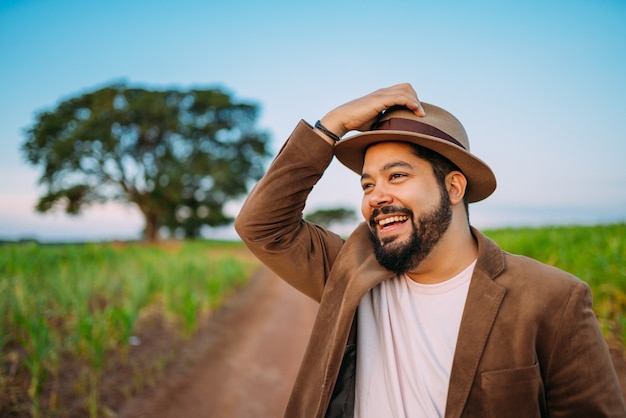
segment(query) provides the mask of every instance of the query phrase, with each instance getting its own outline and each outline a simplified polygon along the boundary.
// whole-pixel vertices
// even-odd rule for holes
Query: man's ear
[[[450,200],[451,204],[454,205],[458,203],[463,201],[464,196],[466,192],[467,184],[467,180],[465,176],[459,171],[452,171],[445,177],[446,186]]]

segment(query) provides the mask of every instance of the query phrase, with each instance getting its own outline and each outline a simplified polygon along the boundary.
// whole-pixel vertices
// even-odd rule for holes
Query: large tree
[[[32,126],[28,128],[22,150],[29,162],[44,169],[38,182],[46,189],[35,208],[42,213],[60,207],[70,214],[77,214],[91,204],[114,200],[129,202],[137,206],[145,218],[144,239],[151,241],[158,239],[160,228],[165,227],[178,236],[197,237],[202,227],[226,225],[233,220],[224,213],[224,204],[246,193],[251,182],[262,175],[264,162],[268,156],[268,134],[255,128],[259,108],[256,104],[236,102],[221,89],[158,90],[112,85],[60,102],[55,109],[38,113]]]

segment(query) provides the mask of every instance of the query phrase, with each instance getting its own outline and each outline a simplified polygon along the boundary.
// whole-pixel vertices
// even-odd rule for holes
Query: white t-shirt
[[[427,285],[416,283],[405,275],[399,275],[380,284],[365,295],[359,305],[357,343],[357,359],[355,417],[360,418],[424,417],[429,418],[444,417],[450,374],[461,319],[474,266],[475,261],[460,274],[442,283]]]

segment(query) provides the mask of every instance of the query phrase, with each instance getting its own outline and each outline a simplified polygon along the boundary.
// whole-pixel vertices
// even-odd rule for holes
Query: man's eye
[[[374,186],[373,185],[372,183],[364,183],[363,185],[362,183],[362,188],[364,191]]]
[[[391,180],[398,179],[405,177],[406,177],[406,175],[402,173],[394,173],[390,175],[390,178]]]

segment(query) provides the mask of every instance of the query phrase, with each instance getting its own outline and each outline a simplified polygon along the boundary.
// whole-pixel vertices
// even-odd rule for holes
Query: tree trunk
[[[152,213],[144,213],[145,222],[145,226],[143,234],[143,240],[152,243],[159,241],[159,227],[158,216]]]

